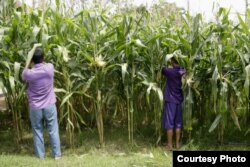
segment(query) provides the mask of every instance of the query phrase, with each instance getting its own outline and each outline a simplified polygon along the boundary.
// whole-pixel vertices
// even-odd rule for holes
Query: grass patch
[[[51,154],[48,136],[45,134],[46,156],[45,160],[40,160],[35,157],[34,154],[32,134],[27,132],[23,135],[23,140],[19,146],[15,146],[13,138],[13,133],[10,131],[0,131],[0,140],[1,144],[0,153],[1,151],[0,160],[1,166],[41,166],[52,167],[56,166],[65,167],[79,166],[90,167],[128,167],[141,167],[145,166],[154,167],[165,167],[172,166],[172,153],[166,152],[163,146],[159,146],[157,147],[147,141],[140,135],[137,136],[134,147],[128,144],[127,139],[126,129],[123,130],[119,129],[110,129],[105,132],[105,148],[99,148],[98,136],[96,131],[89,130],[85,129],[80,135],[76,135],[77,141],[74,148],[69,147],[66,133],[61,131],[62,158],[56,162],[51,156]]]
[[[128,167],[172,167],[172,153],[166,151],[164,146],[155,146],[153,137],[149,135],[151,133],[141,133],[137,132],[135,135],[135,143],[132,147],[127,140],[127,130],[122,128],[112,129],[114,128],[106,128],[105,135],[105,147],[100,149],[99,145],[97,131],[95,130],[84,129],[82,133],[76,135],[76,141],[74,148],[70,148],[69,146],[66,132],[60,131],[62,150],[62,158],[56,162],[51,156],[51,154],[48,136],[45,134],[46,154],[46,158],[42,160],[37,159],[34,155],[33,143],[31,131],[24,134],[22,143],[18,145],[14,145],[14,135],[12,131],[8,130],[4,130],[0,131],[0,140],[1,144],[0,151],[0,166],[19,166],[58,167],[82,167]],[[249,142],[245,144],[244,140],[239,140],[240,142],[233,142],[233,140],[223,145],[215,142],[216,136],[217,135],[208,133],[201,138],[198,134],[192,136],[196,137],[190,141],[186,141],[183,137],[184,144],[183,144],[182,150],[250,150]]]

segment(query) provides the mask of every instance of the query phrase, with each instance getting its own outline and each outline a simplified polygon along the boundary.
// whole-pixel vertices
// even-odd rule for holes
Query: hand
[[[25,68],[28,68],[32,59],[33,56],[36,48],[42,46],[42,44],[40,43],[36,43],[38,44],[34,44],[33,48],[29,51],[26,62],[26,64]]]
[[[38,43],[34,44],[34,45],[32,49],[37,49],[35,48],[39,47],[43,45],[41,43]]]

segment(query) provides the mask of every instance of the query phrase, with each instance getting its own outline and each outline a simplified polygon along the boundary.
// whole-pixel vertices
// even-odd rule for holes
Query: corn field
[[[219,140],[222,144],[228,128],[236,127],[246,137],[250,131],[249,123],[250,119],[250,103],[249,99],[250,75],[250,25],[238,14],[238,24],[228,18],[229,10],[222,8],[217,12],[217,22],[205,22],[200,14],[192,16],[179,10],[166,11],[168,5],[156,5],[150,9],[143,7],[122,8],[113,14],[103,8],[83,9],[76,14],[60,12],[63,7],[58,0],[56,10],[45,6],[42,10],[36,9],[30,9],[26,6],[14,7],[14,1],[9,1],[0,1],[0,86],[4,93],[8,108],[5,112],[11,113],[17,143],[22,140],[22,135],[25,127],[29,126],[28,115],[28,102],[26,94],[26,84],[20,79],[20,75],[25,65],[26,55],[35,43],[42,43],[46,54],[45,58],[47,62],[53,63],[55,67],[55,87],[60,124],[60,128],[65,129],[70,146],[74,146],[76,133],[80,133],[85,128],[97,128],[100,145],[105,146],[105,129],[111,127],[119,127],[127,133],[129,143],[134,144],[134,134],[144,128],[152,127],[152,135],[158,144],[164,134],[162,127],[163,98],[162,91],[166,80],[161,74],[161,68],[168,63],[169,58],[176,56],[181,65],[186,68],[188,72],[187,77],[183,80],[184,100],[183,106],[184,112],[184,131],[191,140],[192,134],[201,126],[206,127],[202,133],[217,133]],[[250,11],[248,11],[248,19],[250,19]]]

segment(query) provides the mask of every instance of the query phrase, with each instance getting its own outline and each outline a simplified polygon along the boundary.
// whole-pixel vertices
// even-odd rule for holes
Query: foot
[[[178,150],[182,147],[181,146],[178,142],[176,145],[176,149]]]
[[[168,151],[172,151],[173,150],[172,146],[166,145],[166,150]]]

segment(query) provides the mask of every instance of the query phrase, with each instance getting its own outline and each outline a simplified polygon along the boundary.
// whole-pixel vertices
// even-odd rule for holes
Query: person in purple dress
[[[176,59],[173,57],[172,59],[171,57],[171,62],[172,68],[168,68],[164,67],[162,69],[162,74],[167,78],[166,85],[164,91],[164,107],[163,122],[163,126],[165,130],[166,128],[167,142],[167,150],[172,150],[173,148],[173,133],[174,133],[173,129],[175,129],[176,143],[176,149],[180,149],[180,141],[181,129],[183,125],[182,114],[182,104],[183,100],[182,83],[182,77],[186,72],[186,70],[181,67]]]
[[[33,51],[34,53],[32,59],[28,57],[25,68],[22,73],[22,79],[28,82],[28,86],[27,95],[28,93],[30,119],[32,128],[34,145],[37,158],[44,159],[45,157],[45,152],[43,132],[44,132],[44,122],[45,120],[48,130],[48,132],[52,149],[53,158],[58,159],[61,157],[61,153],[59,133],[56,104],[56,97],[54,91],[54,68],[52,64],[44,62],[44,54],[43,49],[39,47],[37,49],[34,45]],[[29,70],[30,60],[35,65]]]

